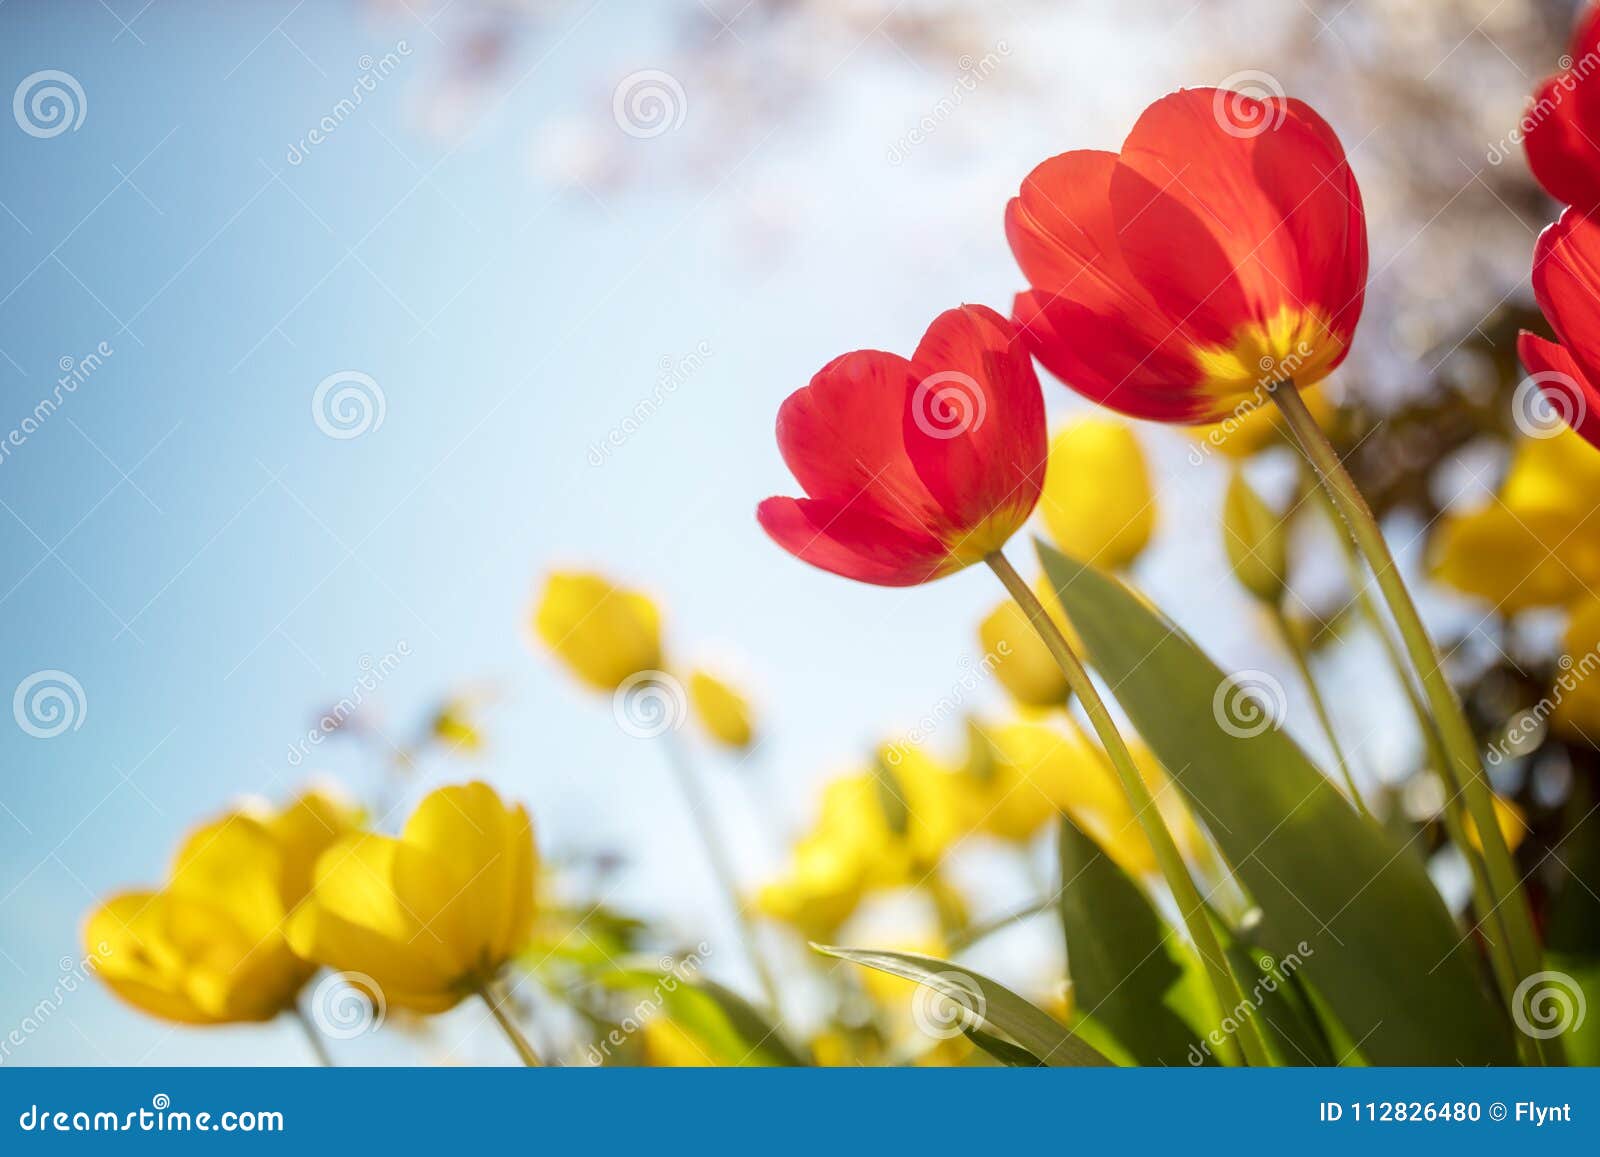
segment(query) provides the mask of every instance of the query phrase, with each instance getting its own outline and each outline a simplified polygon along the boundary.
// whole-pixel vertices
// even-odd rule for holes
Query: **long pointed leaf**
[[[1238,687],[1165,617],[1117,580],[1038,544],[1046,574],[1093,661],[1144,740],[1159,756],[1263,911],[1263,946],[1277,958],[1293,951],[1306,958],[1306,973],[1372,1064],[1491,1064],[1513,1060],[1509,1026],[1483,988],[1470,940],[1459,932],[1419,861],[1355,811],[1290,738],[1264,718],[1229,715]]]

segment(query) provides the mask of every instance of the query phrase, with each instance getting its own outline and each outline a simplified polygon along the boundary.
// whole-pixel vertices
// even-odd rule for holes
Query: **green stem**
[[[1541,956],[1528,902],[1495,815],[1492,790],[1481,766],[1477,744],[1461,706],[1373,514],[1325,434],[1316,423],[1292,379],[1276,384],[1272,394],[1287,424],[1338,512],[1373,576],[1397,626],[1410,663],[1422,685],[1446,755],[1445,770],[1454,790],[1461,793],[1478,835],[1490,891],[1491,910],[1500,912],[1506,930],[1510,961],[1516,976],[1528,976],[1539,970]]]
[[[1052,910],[1057,902],[1057,896],[1051,895],[1010,911],[1003,915],[981,923],[971,925],[952,935],[946,948],[953,954],[963,950],[1005,929]]]
[[[1374,818],[1362,796],[1338,737],[1329,711],[1310,663],[1309,649],[1301,632],[1279,603],[1273,605],[1272,610],[1280,634],[1306,688],[1315,713],[1329,743],[1350,797],[1359,812],[1369,820]]]
[[[754,926],[741,899],[736,874],[709,813],[709,805],[687,756],[670,730],[663,735],[670,763],[708,861],[733,915],[746,951],[771,1012],[776,1016],[782,1015],[778,988],[760,950]]]
[[[477,992],[526,1067],[541,1067],[542,1061],[520,1028],[504,1007],[509,998],[502,994],[498,983],[488,982]]]
[[[292,1007],[292,1015],[301,1027],[311,1051],[321,1067],[335,1067],[332,1059],[317,1028],[301,1007],[297,1004]]]
[[[1393,672],[1403,690],[1429,754],[1430,765],[1448,780],[1449,757],[1388,623],[1369,592],[1367,576],[1351,539],[1345,533],[1338,511],[1313,479],[1310,483],[1324,511],[1335,526],[1355,600],[1377,636]],[[1510,956],[1502,914],[1495,908],[1481,852],[1466,837],[1466,811],[1459,791],[1451,791],[1443,809],[1445,828],[1471,869],[1473,906],[1484,928],[1483,937],[1498,992],[1509,1011],[1518,981]],[[1518,1049],[1525,1063],[1542,1064],[1541,1042],[1520,1032],[1516,1034]]]
[[[1022,610],[1060,667],[1105,749],[1131,807],[1150,844],[1206,972],[1221,1015],[1226,1017],[1246,1001],[1210,922],[1210,917],[1177,847],[1113,719],[1083,665],[1060,630],[1026,582],[999,551],[985,560]],[[1272,1060],[1253,1018],[1244,1018],[1237,1042],[1251,1065],[1270,1065]],[[1231,1053],[1234,1041],[1230,1040],[1226,1050]]]

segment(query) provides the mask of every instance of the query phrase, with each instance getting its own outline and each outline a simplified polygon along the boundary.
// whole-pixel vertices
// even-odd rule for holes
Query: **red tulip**
[[[1531,103],[1519,126],[1529,166],[1539,183],[1555,199],[1586,210],[1600,206],[1600,86],[1594,75],[1600,71],[1600,5],[1594,6],[1580,23],[1572,37],[1566,68],[1543,82],[1536,90]]]
[[[869,349],[838,356],[785,401],[778,414],[777,437],[783,457],[808,498],[772,497],[760,504],[757,517],[769,536],[796,557],[832,573],[878,585],[907,586],[930,581],[980,561],[1001,548],[1030,515],[1039,497],[1047,453],[1043,398],[1031,361],[1011,322],[986,307],[968,305],[942,313],[929,328],[911,359]]]
[[[1032,289],[1016,299],[1015,315],[1039,361],[1063,382],[1095,401],[1134,417],[1189,424],[1214,423],[1268,400],[1270,385],[1291,377],[1302,388],[1322,379],[1346,357],[1362,307],[1367,267],[1365,217],[1355,179],[1332,129],[1302,101],[1194,88],[1160,98],[1142,114],[1119,154],[1087,149],[1063,153],[1034,168],[1007,209],[1006,230],[1014,254]]]
[[[1592,444],[1600,448],[1600,224],[1571,207],[1541,233],[1535,252],[1532,280],[1537,301],[1560,340],[1557,344],[1525,331],[1519,335],[1518,352],[1532,382],[1541,388],[1551,410]],[[1525,394],[1526,382],[1517,399],[1518,415],[1543,426],[1548,414],[1535,412]]]

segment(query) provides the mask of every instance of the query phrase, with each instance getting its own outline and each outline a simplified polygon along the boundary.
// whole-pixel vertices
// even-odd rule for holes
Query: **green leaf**
[[[1071,560],[1041,542],[1037,547],[1046,572],[1094,665],[1114,693],[1144,741],[1155,751],[1263,912],[1262,946],[1276,958],[1293,952],[1305,958],[1306,975],[1372,1064],[1481,1065],[1513,1061],[1509,1026],[1484,989],[1470,939],[1461,935],[1419,860],[1358,814],[1289,737],[1265,716],[1234,715],[1242,683],[1226,677],[1177,627],[1116,579]]]
[[[986,1027],[1005,1034],[1018,1046],[1047,1065],[1057,1067],[1103,1066],[1111,1063],[1107,1058],[1056,1022],[1053,1018],[998,982],[955,963],[913,953],[848,948],[813,944],[815,951],[917,982],[943,996],[961,1010],[966,1028]]]
[[[647,968],[620,968],[599,975],[595,980],[608,987],[640,996],[633,1012],[638,1017],[661,1014],[677,1023],[704,1047],[715,1064],[741,1066],[805,1066],[809,1064],[786,1040],[769,1018],[736,994],[709,978],[686,979],[678,974]]]
[[[1122,1047],[1140,1064],[1182,1065],[1204,1055],[1196,1035],[1168,1001],[1185,976],[1183,966],[1171,956],[1172,933],[1150,905],[1140,888],[1064,815],[1059,826],[1060,891],[1056,902],[1065,938],[1075,1004],[1105,1026]]]
[[[1037,1057],[1016,1045],[990,1034],[965,1026],[961,1031],[974,1044],[1007,1067],[1045,1067]]]

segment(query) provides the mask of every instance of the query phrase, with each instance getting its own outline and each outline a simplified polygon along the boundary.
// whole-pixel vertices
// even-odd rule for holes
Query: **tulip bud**
[[[535,625],[539,638],[580,680],[599,690],[611,692],[630,676],[640,672],[658,670],[662,665],[659,613],[653,602],[643,594],[616,587],[597,574],[565,572],[550,575],[535,613]]]
[[[754,737],[750,708],[746,699],[732,687],[703,669],[697,669],[691,674],[688,685],[688,698],[695,715],[708,734],[718,743],[736,750],[743,750],[749,747]]]
[[[1109,419],[1089,418],[1072,423],[1057,433],[1051,442],[1040,508],[1051,539],[1067,554],[1108,569],[1120,569],[1132,564],[1147,546],[1155,526],[1156,510],[1148,467],[1137,437],[1126,424]]]
[[[1223,510],[1223,528],[1226,551],[1235,576],[1250,594],[1265,603],[1278,605],[1286,588],[1288,569],[1287,547],[1288,523],[1269,507],[1239,472],[1235,472],[1229,483]]]

